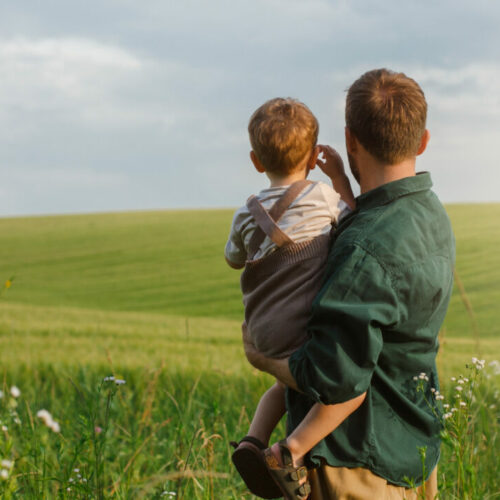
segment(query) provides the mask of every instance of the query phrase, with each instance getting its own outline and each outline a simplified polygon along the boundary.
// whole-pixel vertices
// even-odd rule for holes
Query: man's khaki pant
[[[332,467],[323,465],[318,469],[311,470],[309,476],[312,492],[309,500],[432,500],[437,499],[437,466],[433,471],[425,484],[425,496],[423,485],[414,490],[390,484],[386,480],[363,468],[356,468]]]

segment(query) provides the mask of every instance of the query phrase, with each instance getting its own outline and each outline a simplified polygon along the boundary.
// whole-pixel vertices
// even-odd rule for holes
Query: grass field
[[[0,219],[0,280],[15,279],[0,299],[0,388],[6,395],[15,383],[23,392],[16,410],[22,422],[31,422],[36,411],[44,407],[60,420],[62,432],[56,436],[34,424],[8,435],[0,455],[13,457],[19,466],[16,487],[24,492],[19,498],[95,498],[97,476],[101,477],[103,493],[116,498],[159,498],[162,492],[174,491],[177,498],[250,498],[230,468],[228,440],[243,435],[252,409],[270,379],[250,368],[243,358],[239,332],[242,310],[237,272],[228,269],[221,256],[232,214],[229,210],[173,211]],[[445,389],[451,376],[459,374],[474,355],[489,360],[500,359],[500,342],[497,306],[500,300],[500,230],[500,204],[447,206],[457,237],[457,282],[441,337],[442,348],[438,360]],[[92,423],[106,420],[106,396],[110,389],[97,390],[103,377],[112,373],[128,380],[126,385],[113,392],[108,414],[110,423],[104,448],[102,437],[92,436]],[[476,466],[482,481],[481,498],[495,498],[498,482],[492,480],[500,465],[483,444],[484,464]],[[500,443],[496,412],[483,417],[481,434],[490,443]],[[70,481],[74,467],[87,471],[93,490]],[[489,406],[497,404],[494,387],[484,396]],[[110,465],[97,475],[96,450],[102,449],[101,466]]]

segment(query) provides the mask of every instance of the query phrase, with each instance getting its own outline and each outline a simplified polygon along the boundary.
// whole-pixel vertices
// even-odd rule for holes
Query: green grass
[[[33,370],[40,364],[49,364],[55,369],[70,373],[78,368],[108,366],[108,370],[119,371],[146,367],[154,369],[164,366],[172,373],[188,373],[196,375],[215,371],[231,377],[242,375],[246,377],[256,376],[257,372],[250,367],[246,361],[241,343],[240,321],[215,318],[186,318],[148,313],[118,312],[4,303],[0,302],[0,366],[6,372],[10,372],[21,363]],[[452,338],[441,337],[441,347],[437,360],[440,374],[443,381],[458,373],[477,351],[474,337]],[[480,345],[483,356],[487,361],[500,358],[500,338],[486,338],[481,340]]]
[[[481,338],[498,338],[500,334],[500,326],[497,307],[500,302],[500,232],[499,228],[500,212],[500,204],[480,204],[476,205],[450,205],[446,207],[452,222],[456,238],[457,257],[456,266],[456,271],[465,289],[474,313],[477,324],[477,331]],[[456,283],[444,326],[449,337],[470,337],[474,327],[462,301]]]
[[[230,269],[224,262],[223,251],[232,215],[230,210],[168,211],[0,219],[0,279],[15,275],[15,284],[3,300],[7,302],[33,305],[75,307],[95,310],[148,312],[187,317],[208,317],[241,320],[242,309],[237,272]],[[496,338],[500,333],[500,326],[495,316],[496,305],[500,300],[500,232],[497,228],[500,217],[500,204],[480,204],[476,205],[451,205],[447,207],[457,238],[457,271],[476,315],[477,328],[482,338]],[[471,320],[455,287],[445,326],[447,335],[454,337],[469,337],[471,330]]]
[[[171,372],[187,371],[197,374],[208,371],[216,371],[229,374],[250,374],[250,369],[243,356],[239,322],[230,320],[206,318],[195,318],[185,319],[180,317],[156,315],[151,313],[134,313],[35,306],[27,306],[23,304],[4,304],[0,303],[0,366],[11,369],[21,362],[30,367],[36,367],[39,363],[50,364],[58,369],[70,370],[78,366],[100,366],[111,364],[108,369],[149,367],[155,368],[165,364]]]
[[[223,259],[223,250],[231,219],[231,211],[175,211],[0,219],[0,275],[15,276],[15,284],[5,301],[34,305],[63,306],[119,311],[139,311],[188,316],[201,316],[239,318],[242,310],[237,275],[228,268]]]
[[[22,422],[18,427],[10,410],[0,399],[0,419],[10,430],[0,434],[0,458],[15,459],[13,498],[97,498],[99,475],[104,496],[119,498],[158,498],[162,491],[176,491],[178,499],[251,499],[231,468],[228,441],[243,436],[259,396],[272,380],[249,366],[244,357],[240,337],[242,311],[238,273],[228,268],[222,254],[232,214],[229,210],[173,211],[0,219],[0,283],[14,275],[13,285],[0,296],[0,390],[7,394],[11,385],[18,385],[23,393],[16,410]],[[472,356],[500,360],[500,341],[497,306],[500,300],[499,204],[482,205],[454,205],[447,207],[457,237],[457,271],[462,287],[456,286],[442,332],[438,364],[444,391],[451,391],[450,377],[462,373]],[[499,459],[492,451],[499,442],[498,409],[490,408],[498,402],[495,385],[474,403],[472,425],[465,430],[462,442],[474,442],[476,485],[477,494],[461,497],[452,494],[458,463],[455,441],[443,448],[441,479],[449,498],[497,498]],[[113,373],[127,379],[109,405],[110,423],[106,441],[92,436],[93,421],[101,425],[105,418],[107,388],[97,391],[103,377]],[[47,408],[61,424],[61,434],[53,434],[39,423],[34,415],[40,408]],[[73,488],[69,481],[75,466],[86,472],[93,489]],[[103,472],[95,464],[95,451],[102,448]],[[283,424],[275,435],[283,434]],[[487,382],[498,385],[498,378]]]

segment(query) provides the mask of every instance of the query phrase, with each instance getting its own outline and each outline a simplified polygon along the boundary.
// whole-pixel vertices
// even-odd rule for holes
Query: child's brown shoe
[[[267,447],[259,440],[251,436],[245,436],[239,443],[231,442],[231,444],[235,449],[232,455],[232,461],[249,490],[256,496],[266,499],[282,498],[283,494],[270,473],[264,458],[263,451]]]

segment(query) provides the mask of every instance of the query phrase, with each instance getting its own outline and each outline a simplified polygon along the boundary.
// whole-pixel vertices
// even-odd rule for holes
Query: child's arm
[[[247,257],[245,248],[239,228],[240,227],[239,220],[239,211],[237,211],[234,216],[230,231],[229,237],[224,250],[224,254],[226,262],[232,269],[242,269],[245,265],[246,259]]]
[[[317,164],[321,169],[331,180],[334,188],[339,194],[342,200],[348,205],[351,210],[354,210],[356,206],[354,194],[353,194],[348,177],[346,176],[342,159],[335,149],[327,145],[319,145],[323,158],[318,158]]]

